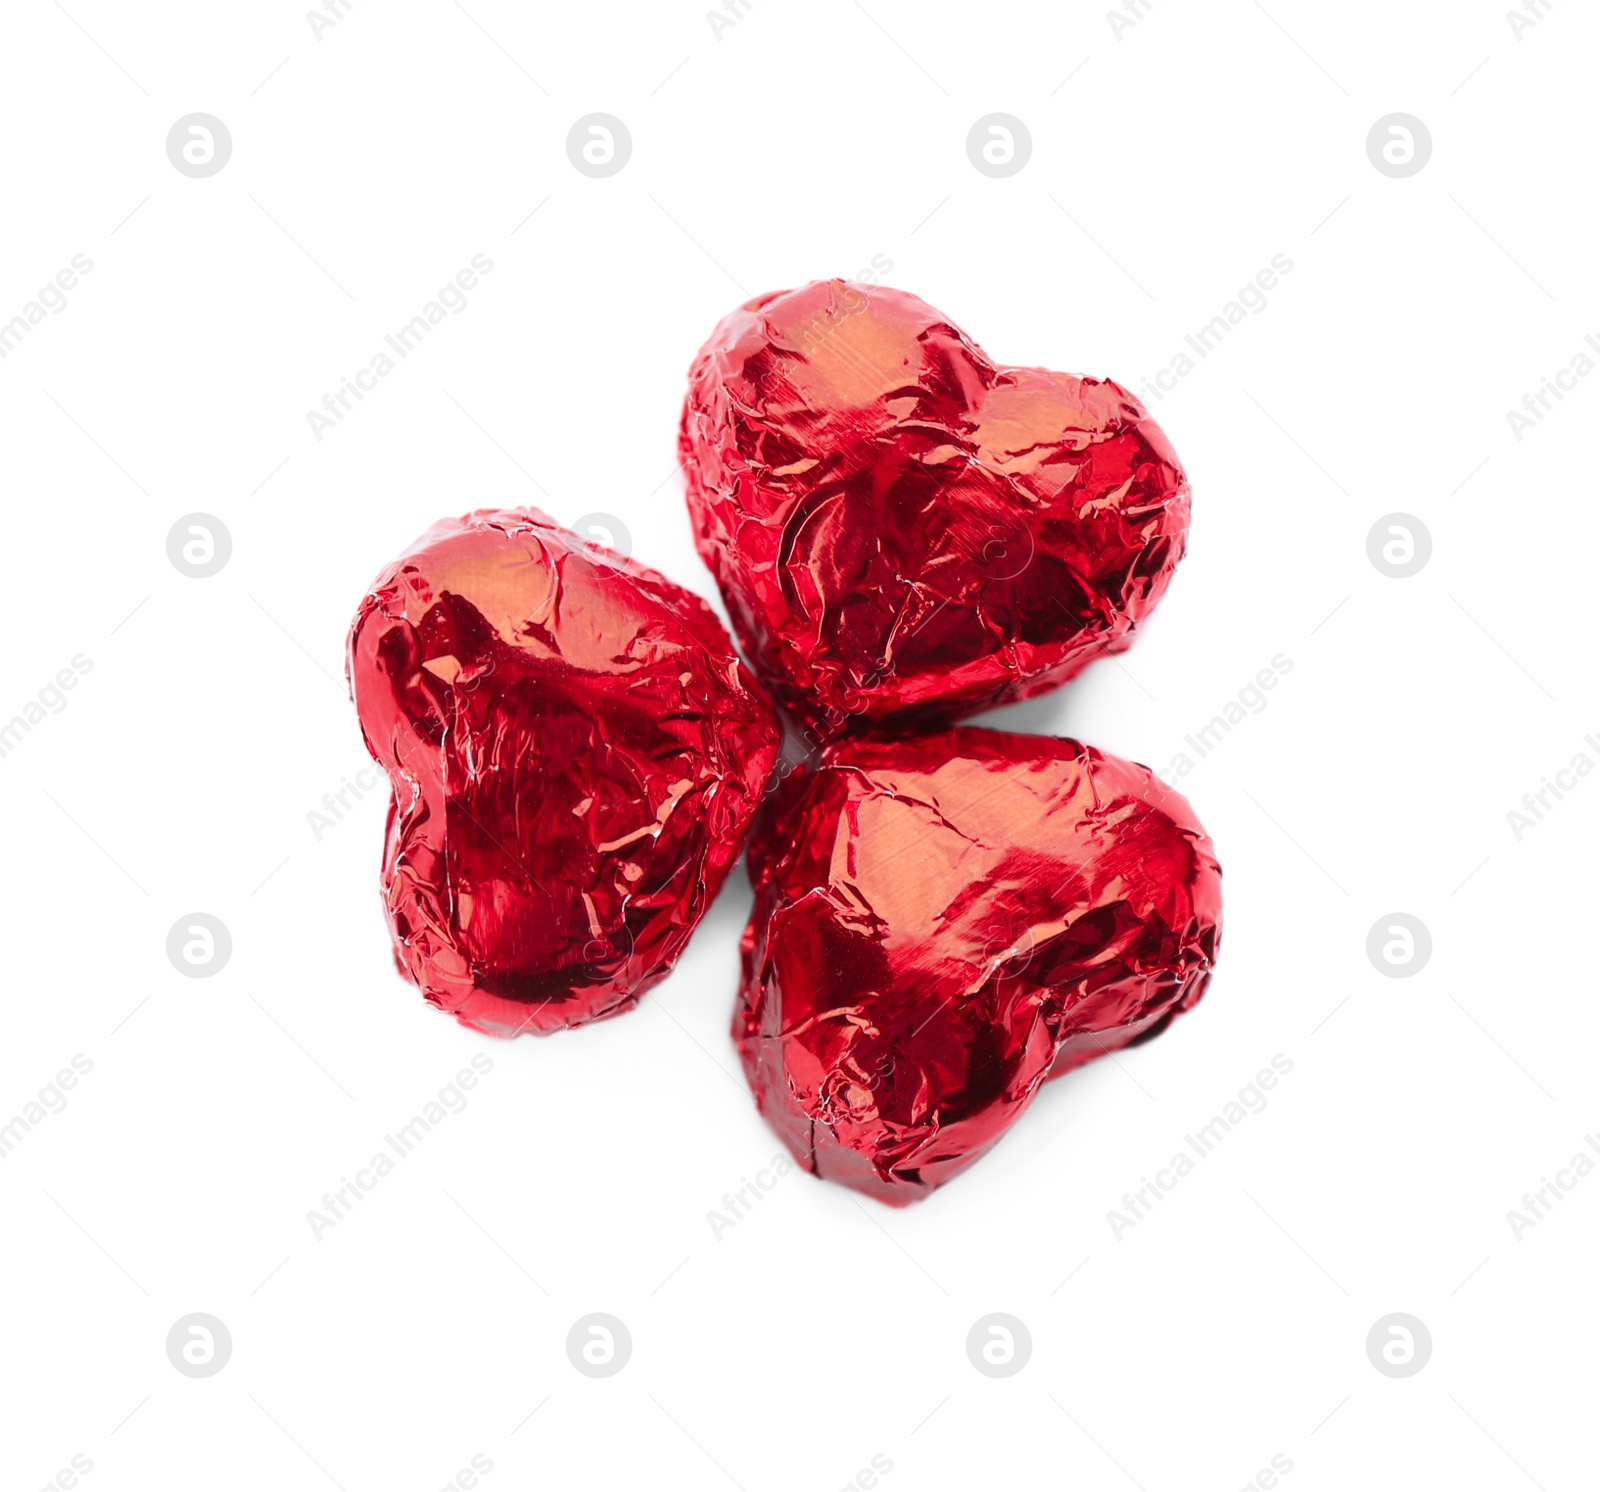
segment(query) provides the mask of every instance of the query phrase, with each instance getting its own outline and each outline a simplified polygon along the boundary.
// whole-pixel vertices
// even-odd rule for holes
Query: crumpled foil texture
[[[359,607],[348,640],[348,674],[366,746],[390,777],[392,793],[381,882],[397,961],[431,1003],[486,1034],[548,1033],[618,1013],[669,972],[739,854],[774,765],[781,735],[772,706],[704,601],[641,565],[586,542],[534,509],[482,510],[440,522],[380,575]]]
[[[913,294],[833,279],[756,298],[722,319],[692,364],[678,439],[697,546],[718,582],[744,653],[815,743],[875,724],[929,728],[1063,684],[1099,655],[1121,650],[1161,597],[1184,550],[1189,514],[1188,481],[1167,438],[1135,397],[1112,381],[996,364],[955,325]]]
[[[1158,1032],[1202,997],[1216,956],[1221,922],[1220,871],[1209,840],[1186,801],[1144,768],[1074,741],[964,727],[926,737],[864,736],[828,747],[816,768],[789,778],[756,828],[748,859],[756,904],[743,940],[743,980],[732,1032],[760,1108],[803,1168],[897,1206],[924,1196],[972,1164],[1017,1120],[1046,1080]]]

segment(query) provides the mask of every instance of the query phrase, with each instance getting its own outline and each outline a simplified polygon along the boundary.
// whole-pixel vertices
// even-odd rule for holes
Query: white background
[[[83,1454],[90,1488],[442,1488],[480,1452],[495,1464],[484,1486],[839,1488],[881,1454],[889,1490],[1026,1484],[1177,1492],[1244,1487],[1279,1454],[1299,1489],[1591,1487],[1597,1178],[1516,1239],[1505,1215],[1597,1131],[1591,776],[1518,840],[1506,815],[1600,731],[1593,663],[1595,378],[1517,441],[1505,414],[1600,332],[1592,278],[1595,14],[1566,0],[1517,38],[1501,2],[1160,1],[1119,39],[1100,6],[762,0],[718,38],[700,0],[582,6],[361,0],[318,40],[297,4],[14,0],[4,8],[2,320],[82,252],[94,269],[0,364],[7,582],[0,720],[83,653],[93,669],[0,763],[7,935],[0,1121],[82,1052],[94,1071],[4,1158],[0,1472],[30,1490]],[[702,338],[743,296],[892,260],[886,279],[945,310],[998,359],[1114,376],[1137,389],[1278,252],[1295,265],[1266,305],[1154,407],[1194,483],[1192,547],[1161,609],[1131,653],[992,723],[1068,734],[1160,767],[1279,652],[1293,672],[1182,784],[1218,844],[1227,901],[1221,966],[1205,1002],[1158,1041],[1051,1086],[990,1158],[924,1204],[896,1213],[796,1174],[718,1240],[706,1214],[775,1154],[727,1040],[748,886],[737,871],[672,978],[625,1018],[544,1040],[492,1043],[431,1010],[393,971],[377,892],[382,794],[316,839],[306,815],[367,764],[342,679],[343,633],[367,581],[436,517],[501,503],[621,517],[639,557],[709,597],[673,465],[683,375]],[[493,1073],[354,1214],[316,1242],[305,1215],[479,1051]],[[468,303],[319,443],[305,416],[480,251],[495,264]],[[1116,1240],[1106,1216],[1278,1052],[1294,1071],[1145,1221]],[[624,1372],[596,1382],[568,1365],[565,1332],[592,1310],[624,1319],[635,1344]],[[568,126],[597,109],[626,120],[634,155],[619,175],[592,181],[567,162]],[[234,952],[214,979],[182,979],[164,954],[168,927],[195,910],[224,920]],[[1033,1357],[1016,1377],[987,1379],[966,1361],[967,1328],[993,1310],[1028,1323]],[[225,521],[234,553],[213,579],[180,575],[164,551],[173,520],[198,509]],[[167,130],[194,110],[226,121],[234,153],[219,175],[190,180],[167,162]],[[1434,953],[1415,978],[1384,979],[1365,956],[1368,928],[1394,910],[1426,923]],[[166,1331],[192,1311],[222,1318],[234,1342],[224,1371],[193,1381],[168,1365]],[[1398,1310],[1429,1325],[1433,1357],[1416,1377],[1389,1379],[1367,1361],[1368,1328]],[[1025,120],[1033,156],[1005,181],[968,164],[966,131],[993,110]],[[1394,110],[1427,122],[1433,158],[1403,181],[1368,162],[1367,130]],[[1423,519],[1433,558],[1405,581],[1368,563],[1367,531],[1394,510]]]

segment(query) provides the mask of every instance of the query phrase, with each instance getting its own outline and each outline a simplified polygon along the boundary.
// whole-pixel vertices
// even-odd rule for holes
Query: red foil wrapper
[[[1189,511],[1187,481],[1169,441],[1134,396],[1113,382],[996,364],[943,315],[906,292],[835,280],[756,298],[722,320],[693,363],[679,436],[697,545],[718,582],[744,651],[780,700],[820,741],[872,722],[927,728],[1062,684],[1098,655],[1121,650],[1163,593],[1184,550]]]
[[[397,962],[431,1003],[486,1034],[548,1033],[619,1012],[667,974],[738,856],[775,761],[781,735],[770,702],[740,662],[723,628],[704,601],[641,565],[585,542],[534,509],[481,511],[438,523],[380,576],[358,610],[349,638],[348,673],[366,745],[394,787],[381,877]]]
[[[759,1106],[802,1167],[896,1206],[920,1198],[973,1163],[1016,1121],[1046,1079],[1156,1033],[1199,1000],[1209,980],[1220,933],[1220,873],[1210,842],[1186,801],[1143,768],[1070,740],[962,728],[922,738],[862,737],[830,746],[815,769],[789,780],[756,831],[748,857],[756,904],[743,941],[743,982],[733,1033]]]

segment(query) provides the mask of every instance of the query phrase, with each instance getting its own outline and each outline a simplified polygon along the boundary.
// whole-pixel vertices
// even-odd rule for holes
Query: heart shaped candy
[[[756,904],[743,940],[743,981],[733,1032],[759,1106],[802,1167],[896,1206],[925,1195],[973,1163],[1015,1122],[1047,1078],[1153,1034],[1199,1000],[1208,982],[1220,935],[1220,872],[1209,841],[1186,801],[1143,768],[1069,740],[961,728],[921,738],[862,737],[828,747],[816,769],[789,779],[755,833],[748,857]]]
[[[382,880],[397,962],[433,1004],[489,1034],[544,1033],[618,1013],[666,976],[738,855],[775,761],[780,735],[772,708],[706,603],[653,571],[582,540],[534,509],[481,511],[438,523],[375,581],[350,629],[348,671],[365,742],[393,784]]]
[[[723,319],[692,364],[679,441],[697,544],[718,582],[744,650],[781,702],[823,740],[870,722],[931,727],[1057,686],[1103,653],[1121,650],[1160,598],[1183,552],[1189,512],[1187,481],[1168,440],[1136,399],[1114,382],[995,364],[953,324],[914,295],[835,279],[757,298]]]

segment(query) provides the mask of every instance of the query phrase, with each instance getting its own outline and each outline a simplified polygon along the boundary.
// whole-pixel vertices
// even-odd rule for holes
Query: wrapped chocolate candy
[[[1136,398],[1114,382],[994,363],[959,329],[915,295],[833,279],[757,298],[722,319],[693,363],[679,434],[699,552],[714,572],[745,652],[778,698],[821,741],[873,723],[929,728],[1057,686],[1104,653],[1121,650],[1162,595],[1184,550],[1189,511],[1188,484],[1170,443]]]
[[[618,1013],[668,973],[740,851],[774,764],[781,736],[770,701],[739,660],[720,623],[702,600],[643,566],[587,543],[535,510],[480,511],[439,523],[379,576],[357,612],[349,637],[348,674],[366,745],[393,784],[382,880],[396,961],[431,1003],[487,1034],[546,1033]]]
[[[759,1106],[802,1167],[896,1206],[922,1197],[973,1163],[1017,1120],[1045,1079],[1155,1033],[1199,1000],[1209,979],[1220,932],[1220,872],[1209,841],[1186,801],[1143,768],[1070,740],[960,728],[924,737],[868,736],[832,745],[814,770],[790,778],[756,831],[748,857],[756,904],[743,941],[743,980],[733,1033]]]

